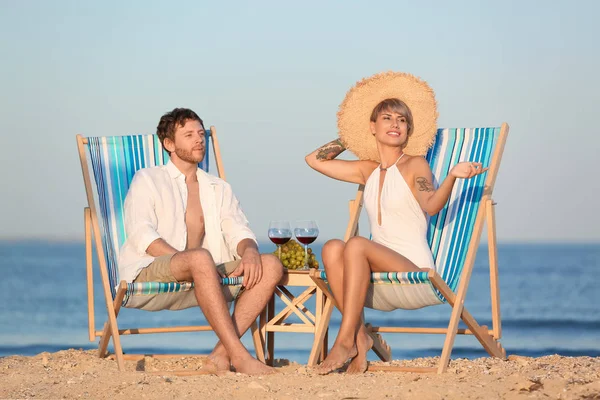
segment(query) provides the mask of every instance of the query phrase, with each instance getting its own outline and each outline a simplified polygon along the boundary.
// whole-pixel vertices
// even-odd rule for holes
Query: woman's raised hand
[[[468,179],[483,173],[490,168],[483,168],[481,163],[473,162],[462,162],[455,165],[450,171],[450,175],[456,178],[461,178]]]

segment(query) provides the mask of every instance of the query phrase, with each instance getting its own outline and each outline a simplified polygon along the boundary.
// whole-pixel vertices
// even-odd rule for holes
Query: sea
[[[534,357],[557,354],[565,356],[600,356],[600,244],[549,243],[545,244],[500,244],[498,249],[500,298],[502,322],[502,343],[508,353]],[[68,349],[95,349],[98,341],[90,342],[88,338],[87,293],[84,243],[32,240],[0,240],[0,356],[31,355]],[[121,338],[125,353],[182,354],[201,354],[210,352],[217,339],[213,332],[158,334],[128,336]],[[374,325],[392,326],[447,327],[451,310],[447,303],[418,310],[383,312],[367,309],[365,319]],[[464,305],[478,321],[491,327],[491,310],[489,269],[487,247],[481,245]],[[198,307],[180,311],[147,312],[133,309],[123,309],[118,319],[120,328],[207,324]],[[407,359],[440,356],[445,336],[429,334],[381,334],[391,347],[393,359]],[[275,333],[275,357],[306,364],[314,335],[306,333]],[[451,357],[474,359],[487,355],[474,337],[458,335]],[[96,329],[101,329],[107,315],[98,268],[94,262],[94,286]],[[335,309],[330,324],[330,346],[335,338],[341,319],[339,312]],[[260,243],[261,252],[273,252],[274,246],[269,243]],[[251,336],[247,333],[241,340],[253,352]],[[319,255],[322,244],[314,243],[311,248]],[[302,288],[292,288],[292,293],[298,294]],[[373,352],[368,358],[377,360]]]

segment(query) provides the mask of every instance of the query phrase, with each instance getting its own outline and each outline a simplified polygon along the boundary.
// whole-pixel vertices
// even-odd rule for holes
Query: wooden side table
[[[332,307],[324,307],[326,298],[323,292],[310,276],[309,271],[287,270],[275,290],[274,294],[259,319],[259,328],[266,353],[265,361],[269,366],[274,364],[275,332],[310,333],[314,334],[313,344],[307,365],[312,367],[327,356],[328,327],[319,324],[322,318],[329,319],[332,311]],[[303,287],[307,289],[295,297],[287,287]],[[284,303],[284,309],[275,315],[275,303],[277,297]],[[306,305],[307,301],[314,296],[315,298],[315,310],[310,310]],[[294,323],[286,321],[293,315],[300,319],[301,323]]]

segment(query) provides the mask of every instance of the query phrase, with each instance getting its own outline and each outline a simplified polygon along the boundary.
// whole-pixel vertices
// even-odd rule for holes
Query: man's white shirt
[[[155,260],[145,251],[154,240],[161,238],[178,251],[185,250],[187,239],[187,228],[185,222],[185,215],[188,195],[185,177],[170,160],[166,165],[138,170],[132,181],[124,203],[125,229],[127,238],[120,251],[118,265],[121,280],[132,282],[142,270]],[[242,239],[250,238],[256,242],[256,238],[229,184],[223,180],[198,169],[197,173],[200,199],[205,221],[205,234],[202,247],[210,252],[216,264],[242,258],[237,252],[237,246]]]

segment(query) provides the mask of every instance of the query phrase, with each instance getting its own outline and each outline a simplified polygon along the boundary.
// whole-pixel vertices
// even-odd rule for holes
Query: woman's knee
[[[346,244],[344,250],[344,256],[350,255],[354,256],[364,254],[368,241],[369,240],[359,236],[356,236],[349,239]]]
[[[322,258],[325,264],[329,262],[329,261],[337,259],[342,257],[344,251],[345,243],[338,239],[333,239],[328,241],[327,241],[323,247],[322,252]]]

